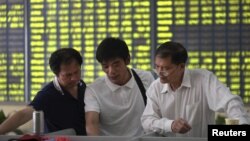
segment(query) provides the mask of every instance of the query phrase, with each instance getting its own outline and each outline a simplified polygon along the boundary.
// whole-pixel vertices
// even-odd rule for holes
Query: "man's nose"
[[[112,74],[116,71],[115,70],[114,68],[110,66],[108,69],[108,74]]]
[[[168,71],[166,71],[163,67],[159,67],[157,71],[160,76],[165,76],[165,77],[169,75]]]
[[[161,67],[159,67],[158,70],[158,72],[161,72],[165,70]]]
[[[77,74],[72,74],[71,79],[72,80],[78,80],[79,79],[79,75]]]

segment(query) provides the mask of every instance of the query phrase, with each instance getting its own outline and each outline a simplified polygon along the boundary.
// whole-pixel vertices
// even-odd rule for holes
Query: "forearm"
[[[25,113],[25,110],[20,110],[22,111],[18,111],[4,121],[0,126],[0,134],[4,134],[11,131],[15,129],[21,125],[25,123],[31,119],[32,118],[32,114],[29,114]]]
[[[100,127],[96,124],[93,124],[91,125],[87,125],[86,128],[88,137],[89,136],[99,136],[99,131],[100,133],[99,128]]]
[[[160,134],[164,134],[168,132],[172,132],[171,127],[171,125],[173,121],[174,120],[170,120],[166,118],[158,118],[151,116],[143,116],[142,119],[142,125],[145,131],[148,132],[156,132]]]
[[[240,124],[250,124],[250,118],[246,111],[246,109],[245,109],[242,101],[240,100],[242,99],[237,98],[239,99],[232,99],[228,104],[226,111],[227,115],[232,118],[238,118],[240,120]]]
[[[85,116],[86,120],[86,127],[87,135],[90,136],[98,136],[100,131],[99,128],[99,114],[98,112],[90,111],[91,112],[86,112]]]

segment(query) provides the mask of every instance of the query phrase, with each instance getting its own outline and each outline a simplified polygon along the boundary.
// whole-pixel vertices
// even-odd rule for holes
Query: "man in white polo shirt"
[[[86,89],[85,98],[86,126],[87,134],[91,136],[99,135],[114,136],[138,136],[143,135],[143,129],[141,125],[140,118],[144,110],[146,102],[146,98],[145,91],[149,86],[154,79],[153,75],[149,72],[141,70],[128,68],[127,66],[130,62],[130,57],[128,47],[124,41],[118,38],[105,38],[100,44],[97,49],[96,53],[96,57],[106,75],[97,79]]]

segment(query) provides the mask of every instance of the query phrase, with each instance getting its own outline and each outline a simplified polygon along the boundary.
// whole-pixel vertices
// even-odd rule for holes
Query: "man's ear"
[[[129,55],[125,61],[126,66],[127,65],[130,64],[130,57]]]
[[[183,62],[182,64],[181,62],[180,67],[184,69],[185,68],[185,64]]]

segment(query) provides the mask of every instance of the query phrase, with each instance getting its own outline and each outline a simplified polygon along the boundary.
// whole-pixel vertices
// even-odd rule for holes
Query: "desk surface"
[[[184,137],[186,138],[178,137],[150,137],[150,136],[134,138],[129,137],[115,136],[64,136],[66,137],[71,141],[207,141],[207,138],[194,138],[188,137],[190,138]],[[0,135],[0,136],[0,141],[8,141],[8,139],[17,138],[21,136]],[[52,136],[51,136],[52,138],[54,137]],[[63,135],[58,135],[61,136]]]

